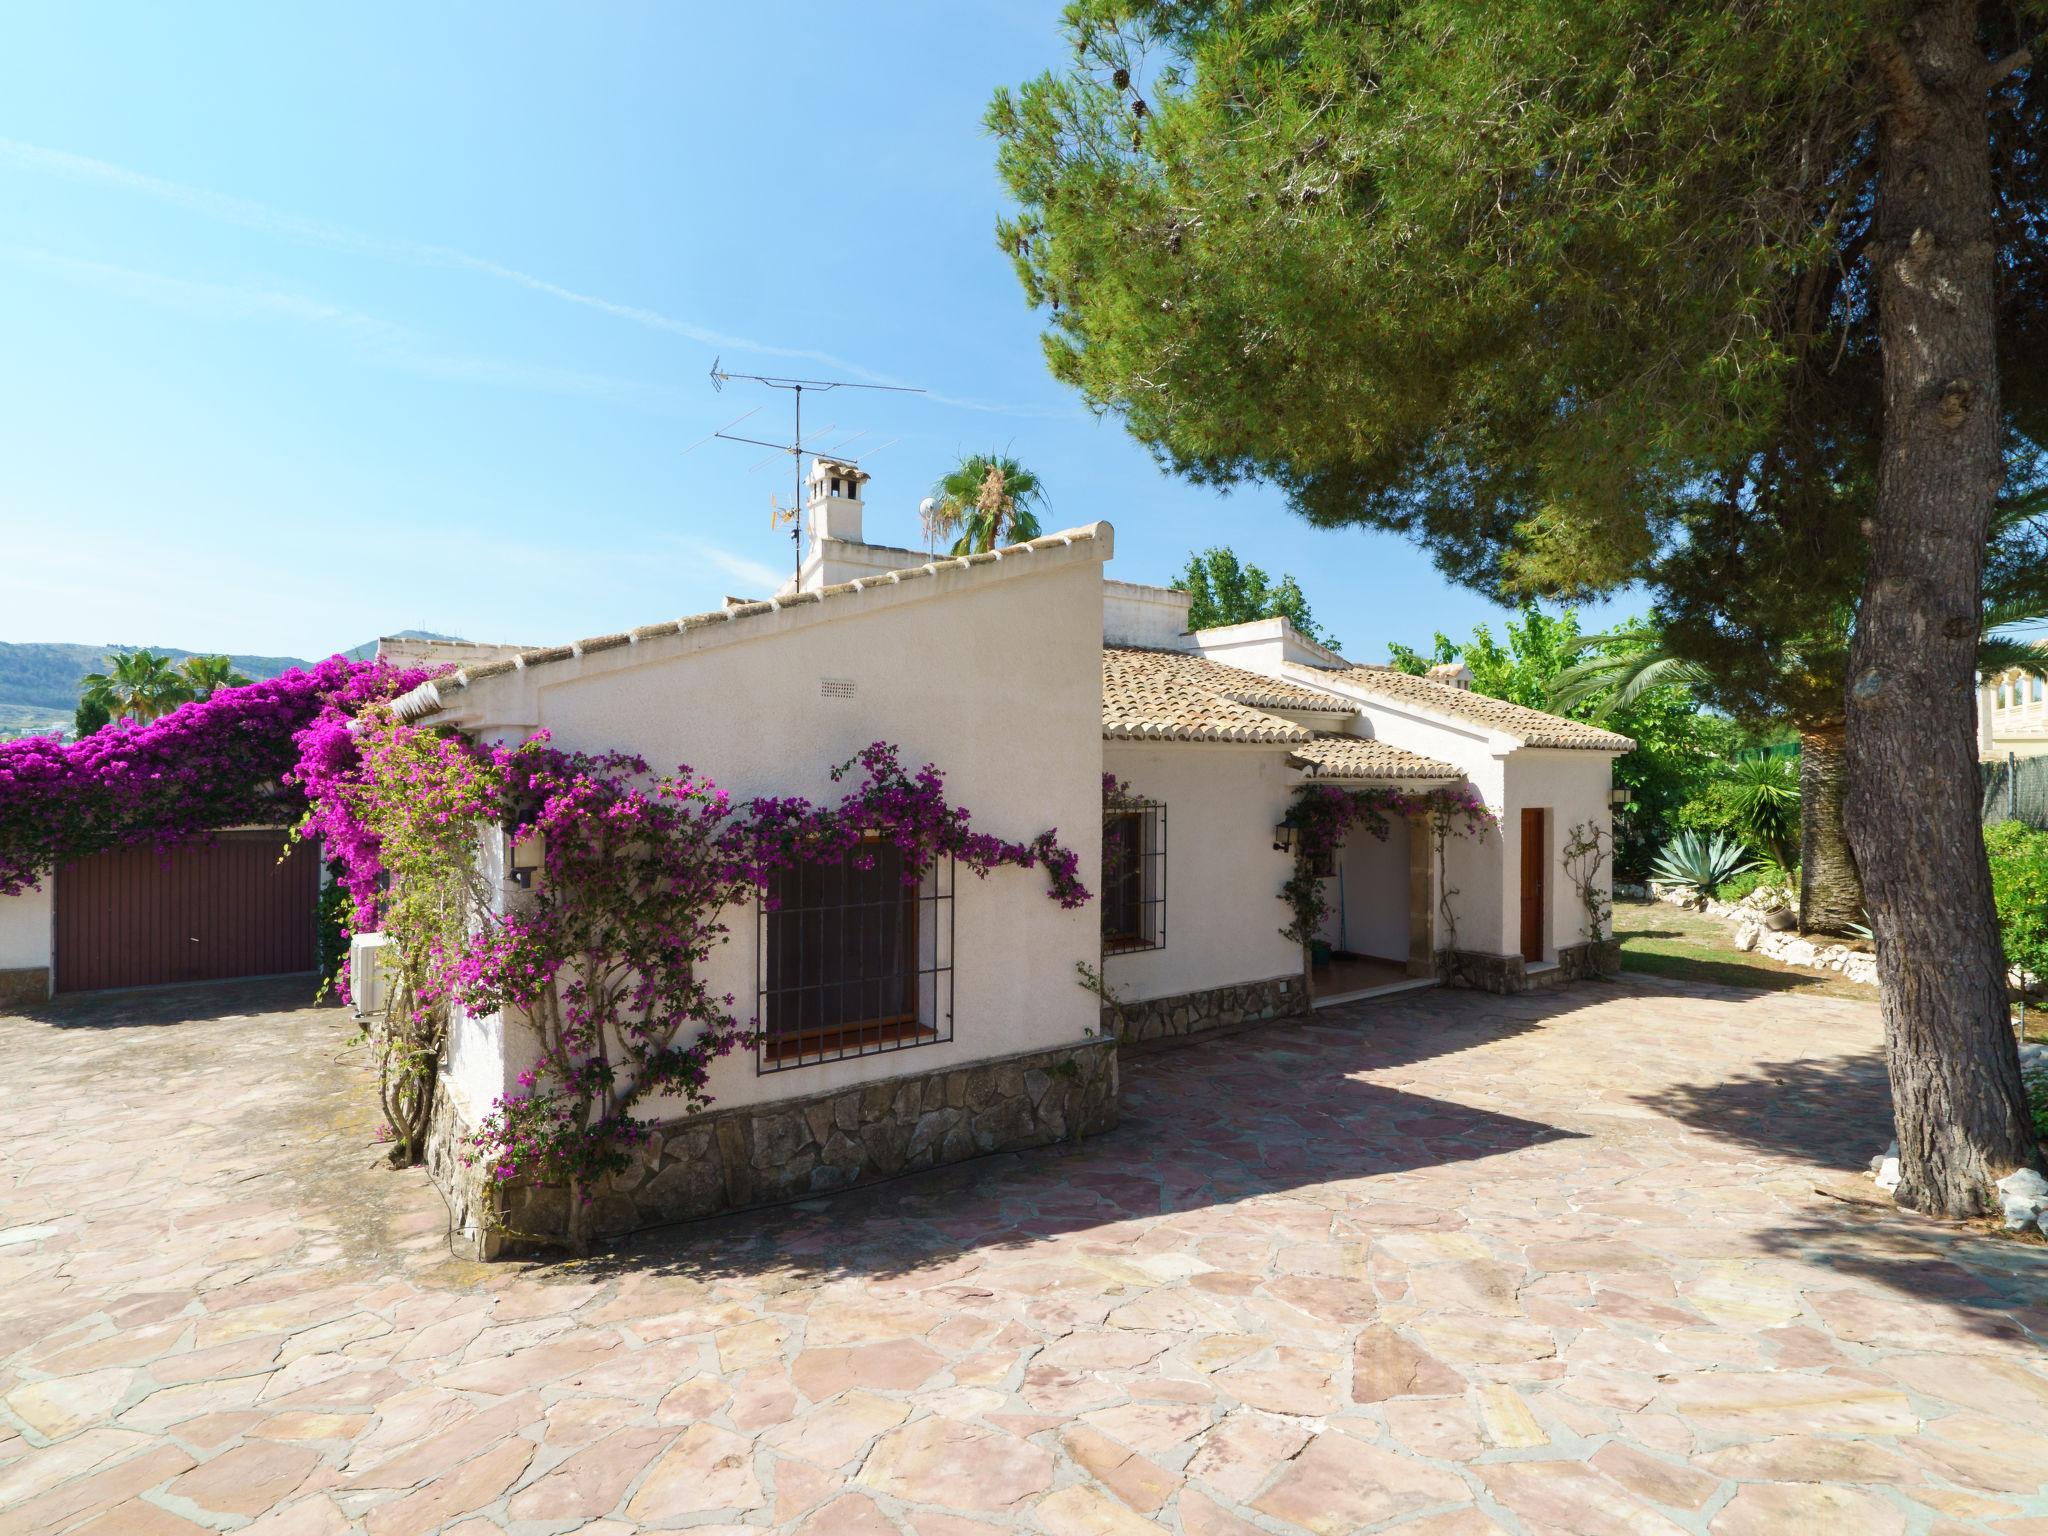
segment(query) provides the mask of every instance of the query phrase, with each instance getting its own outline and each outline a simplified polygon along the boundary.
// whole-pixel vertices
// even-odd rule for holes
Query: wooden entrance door
[[[1547,888],[1546,865],[1545,810],[1526,808],[1521,811],[1520,902],[1520,929],[1521,953],[1526,963],[1535,964],[1543,961]]]
[[[309,971],[314,968],[319,862],[313,844],[290,849],[282,831],[234,831],[160,852],[151,845],[108,850],[62,866],[55,876],[55,989],[69,992]]]

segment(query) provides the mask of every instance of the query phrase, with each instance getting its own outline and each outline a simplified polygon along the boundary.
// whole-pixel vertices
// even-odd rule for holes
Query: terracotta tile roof
[[[1624,735],[1386,667],[1355,666],[1324,673],[1332,680],[1394,700],[1469,721],[1518,738],[1524,746],[1627,752],[1636,744]]]
[[[729,602],[721,609],[553,647],[524,650],[515,655],[466,665],[420,686],[393,702],[401,719],[414,720],[431,716],[446,707],[451,695],[493,677],[616,648],[723,625],[735,625],[786,609],[836,600],[865,590],[898,585],[955,570],[992,565],[1017,557],[1094,541],[1110,529],[1107,523],[1062,531],[988,552],[936,559],[918,566],[870,575],[781,598],[755,602]]]
[[[1110,738],[1305,744],[1315,740],[1314,732],[1263,711],[1272,709],[1311,710],[1346,716],[1357,712],[1354,704],[1303,684],[1269,678],[1186,653],[1126,647],[1105,647],[1103,655],[1103,734]]]
[[[1293,750],[1291,756],[1308,768],[1311,779],[1395,781],[1400,780],[1460,780],[1465,776],[1460,769],[1379,740],[1342,735],[1326,735]]]

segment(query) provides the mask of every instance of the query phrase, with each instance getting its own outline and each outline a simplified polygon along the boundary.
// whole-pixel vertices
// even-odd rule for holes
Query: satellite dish
[[[919,510],[922,517],[929,518],[936,505],[936,498],[926,497],[920,503]]]

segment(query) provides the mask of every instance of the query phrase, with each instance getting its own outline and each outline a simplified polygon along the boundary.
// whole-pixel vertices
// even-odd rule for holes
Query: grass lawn
[[[1615,901],[1613,915],[1613,931],[1621,941],[1623,969],[1691,981],[1764,990],[1796,990],[1877,1002],[1877,988],[1852,983],[1833,972],[1785,965],[1761,955],[1737,950],[1733,944],[1733,926],[1720,918],[1655,902]]]

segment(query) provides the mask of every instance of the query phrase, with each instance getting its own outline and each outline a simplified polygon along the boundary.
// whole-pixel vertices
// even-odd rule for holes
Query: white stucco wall
[[[931,761],[945,774],[948,801],[970,809],[976,829],[1019,842],[1052,827],[1077,854],[1091,891],[1100,865],[1101,562],[1111,547],[1107,524],[1091,540],[1062,549],[829,599],[643,646],[607,650],[482,683],[451,698],[451,722],[548,728],[558,748],[636,752],[663,770],[685,762],[736,798],[796,794],[834,804],[847,787],[832,784],[829,770],[877,739],[895,743],[909,771]],[[1000,869],[983,880],[961,867],[954,887],[953,1041],[759,1075],[751,1052],[716,1064],[710,1090],[722,1108],[798,1096],[1025,1051],[1078,1043],[1098,1022],[1098,1001],[1078,984],[1075,962],[1097,958],[1100,920],[1094,904],[1066,911],[1049,898],[1043,870]],[[474,1116],[529,1062],[516,1022],[502,1048],[489,1020],[456,1033],[451,1084]],[[756,916],[752,903],[724,914],[731,938],[712,958],[706,980],[715,992],[732,992],[741,1022],[753,1016],[758,998]],[[823,696],[824,680],[852,685],[852,697]],[[672,1117],[678,1105],[646,1105],[649,1118]]]
[[[1104,583],[1104,641],[1109,644],[1161,649],[1185,649],[1189,647],[1188,624],[1191,595],[1168,588],[1110,580]]]
[[[1193,647],[1214,661],[1277,677],[1280,665],[1336,666],[1344,663],[1342,655],[1299,633],[1286,618],[1272,618],[1200,630],[1191,637]]]
[[[1383,843],[1362,827],[1354,830],[1333,861],[1338,873],[1324,884],[1331,911],[1322,936],[1335,948],[1354,954],[1405,962],[1409,953],[1409,852],[1412,833],[1406,818],[1391,818],[1387,838]]]
[[[1301,775],[1288,765],[1283,749],[1213,743],[1134,745],[1102,743],[1103,770],[1127,782],[1133,795],[1166,803],[1167,942],[1163,949],[1105,957],[1108,983],[1130,1002],[1172,996],[1299,973],[1302,953],[1278,932],[1290,915],[1278,894],[1291,869],[1291,856],[1273,849],[1273,828],[1284,816]]]
[[[1521,812],[1525,808],[1547,809],[1545,865],[1547,906],[1545,960],[1554,960],[1557,949],[1587,941],[1585,913],[1576,888],[1566,876],[1561,858],[1573,825],[1591,824],[1611,832],[1611,758],[1600,752],[1525,748],[1507,759],[1503,824],[1505,882],[1499,911],[1506,951],[1520,949]],[[1612,863],[1603,863],[1600,879],[1611,888]]]
[[[13,896],[0,895],[0,970],[47,968],[51,963],[53,936],[53,901],[54,879],[47,876],[41,885]]]

